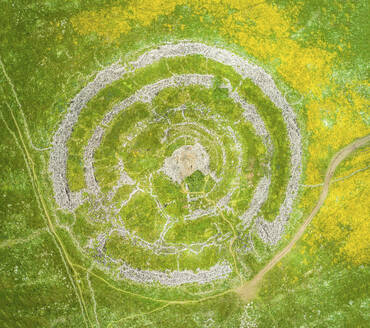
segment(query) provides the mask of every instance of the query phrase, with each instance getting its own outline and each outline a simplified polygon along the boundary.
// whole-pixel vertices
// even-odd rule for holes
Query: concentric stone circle
[[[280,240],[298,192],[301,170],[301,137],[294,112],[276,86],[272,78],[261,68],[234,54],[227,50],[203,44],[185,41],[173,44],[165,44],[143,54],[135,61],[122,65],[116,63],[98,73],[94,80],[81,90],[71,102],[67,113],[54,136],[49,165],[49,169],[53,183],[55,201],[61,209],[73,212],[87,200],[82,194],[87,193],[97,198],[101,196],[101,189],[95,176],[94,167],[94,156],[102,141],[106,128],[110,126],[115,117],[127,108],[138,102],[150,104],[159,92],[167,88],[176,88],[197,85],[208,89],[212,87],[214,76],[198,74],[175,74],[169,78],[163,79],[147,85],[114,106],[95,129],[85,148],[83,159],[84,165],[86,188],[75,193],[70,190],[67,177],[68,141],[81,111],[100,91],[114,82],[137,70],[148,66],[162,59],[198,55],[230,67],[243,79],[249,78],[281,111],[286,128],[290,152],[290,176],[286,189],[284,200],[274,221],[268,222],[258,215],[260,209],[267,197],[271,180],[271,170],[270,163],[267,164],[267,173],[259,182],[248,208],[239,216],[240,222],[238,229],[243,232],[254,221],[256,231],[265,244],[275,244]],[[119,264],[118,279],[129,279],[136,282],[145,283],[158,282],[163,285],[174,286],[190,283],[205,283],[227,277],[232,271],[231,265],[226,261],[221,261],[207,270],[193,271],[189,270],[166,272],[133,268],[130,264],[104,255],[107,262]],[[260,137],[269,154],[273,154],[274,148],[270,134],[255,106],[246,102],[232,86],[226,78],[223,82],[223,88],[227,90],[229,98],[243,109],[244,119],[252,124],[256,134]],[[165,244],[160,242],[152,243],[138,236],[134,238],[138,246],[149,249],[155,253],[164,254],[189,250],[195,253],[200,252],[205,247],[213,246],[230,238],[230,233],[211,237],[203,243],[194,244],[194,249],[188,245]],[[209,170],[207,155],[202,145],[196,143],[191,150],[197,149],[197,154],[205,161],[197,169],[217,180],[217,175]],[[161,169],[175,182],[182,183],[181,172],[168,169],[176,156],[175,152],[173,158],[169,156]],[[125,172],[122,162],[119,184],[134,185],[135,181]],[[227,195],[214,206],[227,206]],[[103,253],[105,238],[102,234],[98,244]],[[174,218],[166,217],[167,221],[164,231],[169,228]],[[123,234],[131,234],[128,230],[122,227],[117,229]],[[107,197],[112,199],[116,191],[114,187]],[[202,215],[201,211],[193,215],[192,220]],[[180,168],[186,170],[185,164]],[[106,208],[107,214],[111,210]],[[183,155],[185,150],[181,149]]]

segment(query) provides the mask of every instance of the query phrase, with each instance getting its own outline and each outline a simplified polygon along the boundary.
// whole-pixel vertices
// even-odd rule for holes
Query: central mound
[[[194,172],[198,170],[204,174],[204,175],[208,175],[210,173],[209,164],[209,156],[203,146],[198,143],[194,145],[186,145],[182,146],[173,152],[172,157],[166,158],[163,166],[162,171],[173,181],[179,184],[181,184],[185,178],[191,176]]]

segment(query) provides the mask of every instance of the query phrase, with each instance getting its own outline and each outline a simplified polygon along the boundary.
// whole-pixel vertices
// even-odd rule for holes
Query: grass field
[[[347,145],[369,134],[370,128],[367,64],[369,60],[367,2],[361,1],[312,0],[301,2],[288,0],[140,1],[5,1],[0,2],[0,150],[0,327],[325,327],[366,327],[369,321],[370,227],[368,218],[369,144],[360,147],[341,162],[333,175],[327,199],[301,238],[286,256],[264,276],[254,297],[246,302],[238,294],[237,289],[256,276],[291,240],[314,207],[323,188],[325,173],[333,156]]]

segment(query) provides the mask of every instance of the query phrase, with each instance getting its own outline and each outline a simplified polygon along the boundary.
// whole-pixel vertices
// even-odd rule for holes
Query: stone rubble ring
[[[82,193],[98,194],[100,189],[94,176],[93,164],[95,151],[100,144],[104,134],[104,130],[120,111],[136,102],[149,102],[164,88],[177,86],[200,85],[210,89],[214,75],[186,74],[173,76],[143,87],[138,91],[115,106],[105,116],[90,139],[84,153],[86,189],[74,192],[70,190],[67,178],[67,162],[68,154],[67,143],[78,120],[79,114],[89,101],[103,89],[112,83],[123,78],[128,74],[152,64],[164,58],[182,57],[192,55],[200,55],[206,58],[230,67],[243,79],[249,78],[280,110],[286,127],[290,151],[290,175],[286,189],[285,196],[275,220],[271,222],[265,220],[258,213],[262,205],[266,201],[271,178],[270,172],[259,182],[249,207],[244,214],[240,216],[240,227],[247,227],[255,218],[255,229],[259,236],[266,244],[275,245],[281,238],[286,224],[292,211],[295,198],[297,197],[302,170],[301,136],[294,111],[276,86],[272,78],[261,68],[241,57],[227,50],[199,43],[185,41],[180,43],[162,45],[141,55],[138,59],[123,66],[116,63],[99,72],[93,81],[87,84],[72,100],[66,114],[54,136],[49,164],[49,171],[53,183],[54,197],[59,208],[72,212],[86,201]],[[121,272],[125,272],[125,278],[146,283],[155,281],[165,285],[173,286],[191,282],[203,283],[226,277],[232,271],[227,263],[220,263],[205,271],[199,270],[195,273],[188,270],[171,272],[145,271],[137,270],[124,263]],[[225,86],[228,90],[231,98],[245,110],[245,118],[252,123],[257,133],[262,139],[267,149],[272,152],[273,146],[269,133],[255,108],[249,104],[235,91],[231,87]]]

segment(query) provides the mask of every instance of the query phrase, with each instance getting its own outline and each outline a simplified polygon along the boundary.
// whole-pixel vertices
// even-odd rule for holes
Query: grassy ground
[[[118,60],[131,60],[144,51],[166,41],[192,39],[227,48],[265,68],[294,107],[304,139],[304,184],[320,184],[331,155],[354,139],[369,133],[366,72],[368,57],[368,4],[364,1],[304,1],[276,0],[263,2],[245,1],[145,1],[140,5],[131,1],[28,1],[0,1],[0,104],[1,108],[0,183],[0,327],[329,327],[365,327],[369,319],[369,273],[367,208],[368,172],[362,170],[368,166],[368,148],[359,150],[339,167],[335,177],[344,179],[334,183],[329,198],[300,243],[266,278],[259,296],[249,304],[243,304],[234,293],[227,291],[240,283],[235,272],[229,279],[200,286],[189,285],[178,288],[147,287],[126,281],[118,281],[106,270],[92,266],[94,253],[85,248],[90,238],[109,228],[109,223],[90,221],[88,206],[81,207],[74,215],[57,209],[48,172],[49,150],[51,140],[72,99],[94,76],[96,72]],[[283,198],[284,186],[289,176],[289,154],[284,126],[279,112],[248,80],[239,86],[239,78],[227,67],[193,56],[188,58],[163,60],[111,85],[94,98],[82,112],[69,143],[68,175],[73,191],[84,187],[82,159],[83,149],[96,126],[109,108],[142,86],[175,73],[208,73],[227,78],[249,102],[256,105],[272,137],[276,151],[272,159],[273,177],[268,200],[262,210],[266,219],[272,220]],[[159,114],[189,98],[196,104],[206,103],[212,112],[221,112],[230,121],[235,121],[239,110],[224,98],[225,94],[216,81],[214,89],[190,88],[163,91],[151,106],[138,103],[116,119],[96,157],[97,177],[106,192],[114,183],[118,174],[112,169],[117,163],[116,150],[122,145],[123,131],[129,131],[137,120],[149,120],[154,106]],[[256,273],[276,251],[284,246],[317,199],[320,187],[302,188],[281,244],[269,249],[253,234],[256,253],[237,254],[237,266],[246,280]],[[241,184],[233,201],[238,209],[244,208],[251,198],[251,191],[263,174],[264,148],[249,124],[234,125],[245,145],[243,174],[255,173],[248,184]],[[177,269],[178,259],[175,255],[157,256],[136,247],[114,232],[107,241],[106,252],[144,269]],[[143,134],[132,148],[133,152],[150,146],[152,157],[133,157],[122,149],[117,155],[132,161],[126,168],[137,179],[142,171],[156,169],[162,165],[155,159],[168,157],[174,149],[156,149],[158,138]],[[178,222],[168,236],[173,241],[203,240],[216,230],[206,217],[196,223]],[[181,269],[208,268],[222,258],[234,263],[227,246],[220,250],[209,248],[198,257],[184,253]],[[142,207],[133,205],[130,227],[149,239],[158,235],[163,220],[141,222]],[[195,191],[204,187],[203,177],[198,174],[188,178],[187,183]],[[162,188],[165,178],[159,176],[156,185],[162,197],[169,197],[180,190]],[[115,200],[123,199],[132,191],[130,187],[120,188]],[[189,111],[189,117],[198,122],[207,121],[195,111]],[[180,203],[168,208],[173,213],[182,213]],[[227,232],[230,228],[220,216],[217,223]],[[208,143],[209,152],[220,157],[216,146]],[[135,205],[151,201],[137,197]],[[168,304],[175,300],[188,300],[183,304]],[[233,167],[226,167],[226,176],[230,176]],[[173,115],[173,121],[181,122],[182,117]],[[242,247],[239,239],[235,241],[234,248]],[[236,155],[229,146],[230,159]],[[214,298],[205,298],[219,293],[226,293]],[[181,140],[172,147],[181,146],[185,141]],[[225,144],[231,144],[230,138],[224,138]],[[237,223],[231,214],[227,219]]]

